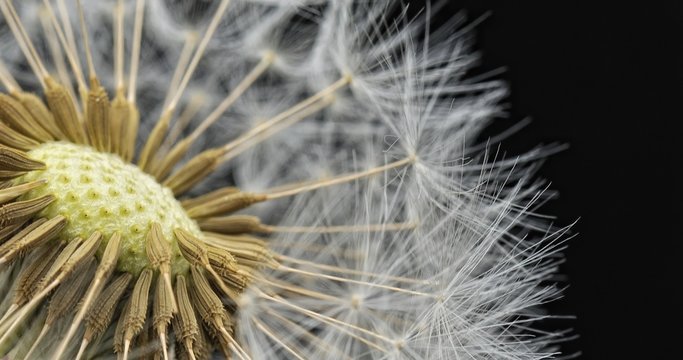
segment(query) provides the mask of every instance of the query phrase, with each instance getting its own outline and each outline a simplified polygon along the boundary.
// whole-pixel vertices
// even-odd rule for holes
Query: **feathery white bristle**
[[[302,191],[245,209],[269,225],[311,227],[415,223],[415,229],[386,229],[333,233],[273,233],[268,241],[281,266],[258,273],[237,304],[234,336],[243,351],[232,345],[235,356],[256,359],[294,358],[385,359],[542,359],[555,355],[554,342],[563,335],[534,330],[534,321],[545,318],[539,308],[561,295],[553,281],[568,228],[552,228],[535,210],[550,195],[544,182],[533,179],[536,161],[557,149],[551,145],[508,160],[491,144],[477,140],[480,133],[493,119],[504,116],[505,83],[493,78],[470,79],[467,74],[478,62],[472,50],[473,30],[461,14],[439,29],[429,29],[431,10],[411,19],[400,1],[330,0],[233,0],[206,46],[184,92],[178,93],[176,114],[199,103],[201,107],[179,128],[178,140],[190,135],[268,54],[274,56],[253,81],[195,141],[184,161],[209,148],[222,147],[335,85],[325,96],[300,110],[312,112],[292,123],[279,122],[245,142],[235,155],[189,193],[195,195],[232,184],[246,191],[265,192],[292,184],[329,179],[398,162],[400,166],[313,191]],[[189,34],[197,34],[199,43],[220,2],[146,1],[136,94],[140,117],[139,149],[183,81],[171,81]],[[115,86],[113,19],[115,0],[84,2],[84,11],[96,74],[112,94]],[[40,87],[6,26],[0,19],[0,56],[13,77],[26,90]],[[16,8],[41,58],[52,59],[41,25],[42,0],[16,2]],[[136,1],[124,2],[124,73],[129,72]],[[21,263],[0,270],[0,312],[9,307],[14,280]],[[49,350],[60,334],[51,331],[35,351]],[[114,338],[110,327],[98,344],[108,350]],[[130,358],[152,351],[131,346]],[[78,17],[71,15],[71,25],[80,40]],[[82,42],[77,39],[80,62],[86,65]],[[77,350],[81,339],[78,333],[71,347]],[[76,14],[75,5],[67,0],[68,12]],[[174,352],[173,335],[169,335],[169,353]],[[50,60],[48,71],[57,71]]]

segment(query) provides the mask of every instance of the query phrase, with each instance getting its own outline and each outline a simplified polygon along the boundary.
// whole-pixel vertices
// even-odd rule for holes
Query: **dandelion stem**
[[[413,230],[419,225],[415,222],[405,222],[403,223],[367,224],[368,225],[349,225],[327,226],[286,226],[260,225],[258,231],[269,233],[322,233],[326,234],[337,233],[379,232],[392,231]]]
[[[350,274],[363,276],[384,278],[393,281],[410,283],[428,285],[433,283],[427,280],[411,279],[411,278],[391,276],[390,275],[378,274],[356,270],[343,268],[335,266],[321,264],[310,261],[303,260],[283,255],[276,255],[275,259],[279,261],[285,261],[308,266],[333,272]]]
[[[76,0],[77,9],[78,9],[79,20],[85,55],[88,68],[89,78],[96,78],[96,74],[94,65],[92,57],[92,53],[90,45],[87,26],[86,21],[81,2],[81,0]]]
[[[330,295],[324,294],[317,291],[312,290],[303,288],[298,286],[285,284],[275,281],[269,280],[263,277],[258,278],[265,283],[278,288],[295,293],[307,296],[313,298],[325,301],[338,302],[339,299],[334,297]]]
[[[211,114],[194,130],[188,138],[194,141],[213,124],[217,121],[224,112],[270,67],[273,62],[275,57],[274,54],[269,52],[265,54],[259,62],[243,79],[229,94]]]
[[[207,102],[207,96],[202,93],[195,93],[189,100],[185,108],[178,117],[171,128],[168,135],[164,140],[160,148],[160,153],[167,154],[172,145],[175,143],[178,138],[190,123],[194,116],[198,114],[202,107]]]
[[[19,307],[20,306],[15,303],[12,303],[7,309],[5,312],[5,313],[0,319],[0,324],[6,323],[5,322],[5,320],[9,318]]]
[[[195,355],[194,352],[191,347],[187,350],[188,357],[189,355],[190,360],[197,360]]]
[[[190,63],[185,72],[176,92],[171,101],[166,108],[166,111],[171,110],[175,108],[186,87],[206,49],[206,48],[226,10],[231,0],[222,0],[217,9],[209,25],[202,38]]]
[[[63,48],[77,81],[79,90],[82,98],[87,88],[88,88],[85,82],[84,77],[76,51],[75,40],[71,39],[73,36],[68,18],[68,14],[65,14],[66,10],[62,0],[58,1],[59,8],[62,18],[66,17],[66,22],[65,26],[70,37],[70,41],[74,43],[71,46],[68,42],[56,16],[53,8],[49,0],[44,0],[45,5],[53,27]]]
[[[128,355],[131,341],[129,340],[125,340],[124,343],[124,349],[123,356],[123,360],[127,360],[128,359]]]
[[[252,321],[254,321],[255,325],[269,337],[281,346],[296,358],[300,360],[304,360],[304,358],[286,344],[280,339],[264,324],[256,318],[252,318]]]
[[[72,54],[75,64],[74,71],[77,77],[81,79],[84,79],[80,58],[76,54],[78,53],[75,35],[69,19],[69,12],[66,5],[65,0],[58,0],[57,5],[62,25],[60,26],[58,22],[55,22],[55,28],[62,32],[62,27],[63,25],[63,33],[65,36],[65,42],[63,46],[65,50],[68,54]],[[51,10],[49,4],[49,0],[44,0]],[[85,85],[85,81],[82,81],[83,85]]]
[[[229,340],[230,345],[241,360],[251,360],[251,358],[237,342],[235,341],[233,337],[228,335],[227,339]]]
[[[315,190],[325,187],[341,184],[368,177],[393,169],[398,168],[412,164],[416,161],[415,157],[410,156],[403,159],[388,164],[363,171],[339,176],[334,178],[324,179],[298,187],[278,192],[273,192],[269,193],[266,191],[267,200],[271,200],[289,196],[293,196],[298,194]]]
[[[124,32],[124,19],[125,13],[124,0],[118,0],[114,10],[114,27],[113,31],[114,35],[114,62],[115,86],[117,91],[122,90],[124,86],[124,43],[125,39]]]
[[[137,0],[136,5],[133,36],[130,65],[128,87],[128,101],[131,105],[135,105],[136,101],[137,79],[139,66],[142,32],[144,16],[145,0]]]
[[[374,332],[340,320],[329,317],[301,307],[289,302],[279,297],[274,297],[261,292],[260,291],[260,296],[264,298],[278,303],[294,309],[295,310],[311,317],[334,326],[360,341],[381,351],[387,352],[384,348],[379,345],[357,336],[348,330],[354,330],[386,342],[389,343],[394,343],[391,339]]]
[[[258,134],[252,137],[251,141],[242,144],[238,147],[234,148],[224,155],[223,156],[220,161],[224,162],[232,159],[246,150],[264,141],[278,132],[283,129],[290,126],[327,107],[333,102],[333,97],[330,95],[320,100],[287,118],[278,124],[272,124],[275,126],[265,128]]]
[[[178,103],[183,94],[185,89],[198,65],[207,47],[209,42],[229,4],[231,0],[222,0],[208,27],[205,32],[198,46],[190,63],[185,71],[183,76],[174,95],[168,105],[162,110],[161,115],[154,127],[143,147],[138,160],[138,166],[145,171],[153,174],[153,159],[157,152],[166,133],[171,119],[173,116]]]
[[[163,332],[159,332],[161,333],[158,333],[159,338],[161,347],[162,348],[163,358],[164,360],[168,360],[168,347],[167,343],[166,334]]]
[[[82,321],[93,302],[100,293],[105,283],[111,274],[117,262],[120,252],[121,236],[117,231],[110,239],[102,256],[100,264],[97,269],[94,277],[85,295],[78,311],[74,317],[65,337],[62,340],[58,349],[57,354],[62,354],[66,349],[71,339],[75,334]]]
[[[435,295],[417,291],[379,284],[363,281],[350,279],[336,276],[319,273],[316,273],[298,269],[289,267],[285,265],[281,265],[276,268],[276,270],[299,274],[312,277],[317,277],[335,281],[343,282],[379,288],[387,290],[410,294],[413,295],[429,297],[435,297]]]
[[[192,145],[201,135],[205,131],[220,118],[220,117],[259,77],[269,67],[273,60],[273,54],[267,54],[254,68],[230,93],[208,117],[186,138],[177,143],[167,156],[163,150],[158,151],[158,156],[165,156],[162,161],[157,162],[158,166],[151,171],[158,178],[162,178],[168,175],[172,168],[186,153]]]
[[[24,360],[31,359],[31,356],[44,336],[50,328],[49,324],[45,324],[42,328],[38,336],[34,341],[31,347],[24,357]]]
[[[75,360],[80,360],[83,355],[88,344],[89,343],[87,339],[83,339],[80,348],[79,346],[79,350],[75,358]]]
[[[22,90],[20,86],[12,76],[8,70],[4,62],[0,58],[0,81],[10,94],[11,93]]]
[[[229,160],[252,146],[264,140],[283,128],[303,119],[307,116],[324,108],[332,103],[332,96],[336,91],[351,83],[351,76],[345,76],[331,85],[271,119],[253,128],[233,141],[219,148],[212,148],[201,153],[190,160],[168,178],[163,180],[163,184],[171,189],[177,195],[184,193],[214,171],[220,163]],[[158,129],[156,127],[151,136],[155,136],[154,132]],[[274,125],[280,125],[277,129]]]
[[[166,108],[175,94],[184,70],[185,71],[190,60],[198,40],[198,33],[191,31],[186,34],[183,46],[176,65],[173,75],[169,84],[169,89],[167,92],[162,108]]]
[[[43,88],[45,88],[44,78],[49,75],[41,61],[39,56],[22,23],[17,14],[11,1],[5,0],[0,0],[0,8],[12,32],[34,73],[39,80]]]
[[[264,311],[270,316],[276,318],[290,328],[297,330],[303,336],[309,341],[316,346],[328,353],[334,352],[336,357],[350,360],[352,359],[338,348],[333,348],[329,346],[329,344],[322,340],[300,325],[290,320],[278,313],[271,310]],[[382,350],[381,348],[378,349]]]
[[[49,11],[43,4],[39,15],[41,24],[54,65],[57,71],[57,75],[61,83],[67,90],[70,96],[73,105],[77,112],[79,118],[81,115],[80,105],[76,100],[75,91],[64,59],[64,55],[62,51],[62,47],[51,22]]]
[[[11,325],[4,330],[5,334],[4,336],[0,337],[0,344],[4,342],[17,328],[21,324],[23,319],[31,313],[37,305],[39,305],[44,298],[55,288],[61,283],[61,279],[59,279],[54,281],[33,298],[32,298],[30,302],[26,304],[20,309],[18,313],[15,313],[13,317],[9,317],[5,320]],[[0,329],[6,325],[7,324],[0,324]],[[14,320],[10,323],[8,322]]]
[[[270,128],[312,105],[324,98],[331,95],[340,89],[348,85],[351,81],[351,76],[346,76],[341,78],[326,88],[322,90],[272,118],[251,129],[251,130],[229,143],[223,146],[222,151],[226,154],[239,147],[248,141],[261,134]]]

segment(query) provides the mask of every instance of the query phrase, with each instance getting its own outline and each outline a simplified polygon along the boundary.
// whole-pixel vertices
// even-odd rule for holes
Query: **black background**
[[[563,299],[548,306],[553,314],[573,315],[577,318],[541,324],[548,329],[571,327],[578,338],[562,345],[565,354],[582,354],[585,359],[675,358],[681,345],[678,308],[681,304],[680,256],[681,190],[681,154],[683,114],[683,5],[677,1],[662,4],[588,1],[451,1],[435,15],[437,24],[463,9],[471,21],[487,13],[488,17],[476,30],[477,48],[482,54],[481,71],[506,66],[503,76],[511,87],[509,119],[496,121],[493,132],[529,116],[532,124],[502,143],[508,154],[518,154],[540,143],[569,143],[569,149],[551,157],[540,170],[540,176],[552,180],[552,188],[560,192],[560,197],[543,207],[543,213],[557,215],[556,224],[567,225],[578,219],[562,271],[568,286]],[[412,11],[424,6],[423,2],[411,1]]]

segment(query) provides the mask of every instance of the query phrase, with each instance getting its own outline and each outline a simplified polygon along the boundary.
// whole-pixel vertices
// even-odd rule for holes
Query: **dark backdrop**
[[[543,207],[544,213],[557,215],[556,224],[565,225],[578,219],[562,271],[569,286],[563,299],[549,306],[552,313],[574,315],[577,319],[543,323],[547,329],[571,327],[579,338],[562,345],[566,354],[581,351],[585,359],[673,358],[681,344],[678,308],[681,304],[680,256],[681,192],[681,157],[682,131],[677,129],[683,121],[683,5],[677,1],[629,5],[625,2],[577,1],[450,1],[437,15],[437,23],[464,8],[471,20],[490,12],[488,18],[477,27],[477,48],[483,53],[481,71],[505,66],[508,70],[501,76],[511,84],[510,119],[497,121],[494,132],[530,115],[532,124],[503,142],[502,149],[518,154],[540,143],[564,142],[570,145],[569,149],[551,157],[540,170],[540,176],[549,179],[561,196]],[[423,2],[411,1],[412,10],[423,6]]]

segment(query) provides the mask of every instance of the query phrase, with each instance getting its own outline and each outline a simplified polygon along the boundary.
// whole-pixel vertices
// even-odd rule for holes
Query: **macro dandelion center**
[[[551,228],[535,208],[546,198],[544,182],[533,179],[534,161],[553,149],[543,147],[513,159],[505,159],[476,137],[491,120],[503,115],[504,84],[489,76],[467,77],[477,58],[471,53],[472,31],[460,14],[436,30],[430,27],[431,6],[414,18],[396,1],[216,1],[211,4],[154,0],[104,1],[57,0],[25,1],[0,0],[0,83],[5,89],[0,95],[0,359],[183,358],[290,359],[539,359],[553,356],[562,335],[534,329],[533,323],[548,316],[539,307],[560,295],[551,279],[559,262],[567,228]]]

